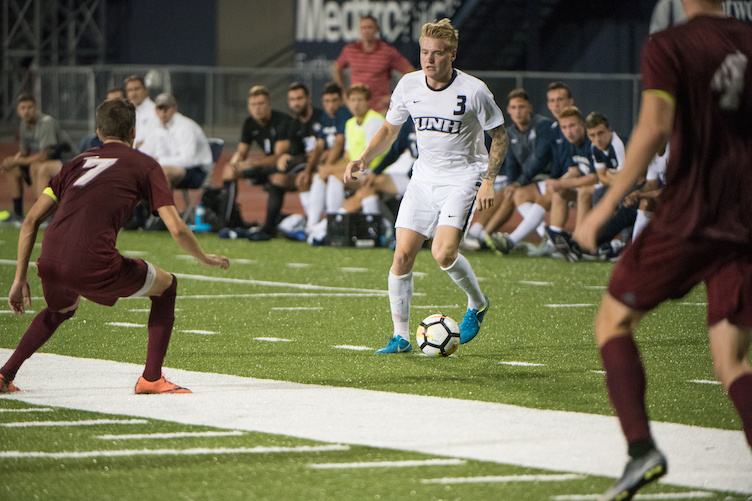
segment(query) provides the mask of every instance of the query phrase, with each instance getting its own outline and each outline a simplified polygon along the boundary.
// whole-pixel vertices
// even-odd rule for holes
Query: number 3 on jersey
[[[456,116],[457,115],[462,115],[465,113],[466,109],[466,96],[464,95],[458,95],[457,98],[457,103],[458,109],[454,110],[453,114]]]
[[[90,182],[91,180],[102,172],[116,163],[118,159],[112,158],[108,158],[90,157],[86,159],[82,169],[89,169],[73,183],[73,186],[83,186]]]

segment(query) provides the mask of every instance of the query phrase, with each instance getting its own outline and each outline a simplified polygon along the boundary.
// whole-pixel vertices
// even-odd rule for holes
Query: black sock
[[[267,209],[266,219],[263,227],[263,231],[270,235],[276,234],[276,228],[284,200],[285,188],[272,184],[267,187],[269,195]]]
[[[16,197],[12,199],[13,205],[13,209],[14,213],[20,216],[23,216],[23,198],[21,197]]]
[[[639,458],[643,456],[655,448],[654,442],[650,439],[642,439],[634,441],[628,444],[628,453],[630,457],[634,459]]]

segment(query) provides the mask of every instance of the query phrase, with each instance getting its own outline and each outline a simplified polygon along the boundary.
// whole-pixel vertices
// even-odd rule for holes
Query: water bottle
[[[202,202],[196,207],[195,214],[195,226],[197,227],[201,227],[203,222],[203,219],[205,215],[205,208]]]

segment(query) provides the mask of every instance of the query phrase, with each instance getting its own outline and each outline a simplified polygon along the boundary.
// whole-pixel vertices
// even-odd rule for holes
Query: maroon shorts
[[[708,239],[688,239],[667,234],[648,225],[634,242],[626,249],[614,270],[608,288],[609,294],[628,307],[640,311],[650,311],[664,301],[683,297],[697,284],[704,281],[707,289],[708,313],[707,317],[708,325],[712,326],[724,319],[739,327],[752,327],[752,248],[748,245]]]
[[[67,308],[74,304],[79,295],[97,303],[108,306],[114,305],[119,298],[132,296],[141,290],[144,286],[147,278],[148,266],[146,262],[140,259],[133,259],[120,256],[122,258],[109,267],[96,270],[86,269],[64,263],[41,259],[37,261],[39,275],[42,281],[43,293],[49,309],[56,311]]]

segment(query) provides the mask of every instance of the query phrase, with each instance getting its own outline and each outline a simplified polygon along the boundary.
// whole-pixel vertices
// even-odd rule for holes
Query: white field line
[[[553,308],[571,308],[590,307],[595,306],[595,304],[587,303],[579,303],[575,304],[547,304],[543,305],[546,307]]]
[[[311,266],[311,264],[309,263],[287,263],[287,266],[291,268],[306,268]]]
[[[693,302],[682,302],[678,304],[684,306],[707,306],[707,303],[705,302],[691,303]]]
[[[339,269],[344,272],[351,272],[355,273],[362,272],[366,272],[371,271],[367,268],[353,267],[340,267]]]
[[[477,483],[497,483],[520,482],[556,482],[582,479],[586,476],[578,474],[542,474],[540,475],[518,475],[496,476],[466,477],[453,477],[430,479],[422,479],[420,483],[427,484],[454,484]]]
[[[202,335],[214,335],[219,333],[214,331],[200,330],[180,330],[180,332],[187,333],[197,334]]]
[[[116,327],[137,328],[144,328],[148,326],[145,324],[139,324],[127,322],[106,322],[106,325],[108,325]]]
[[[17,262],[16,260],[0,259],[0,264],[5,265],[7,265],[16,266]],[[36,263],[32,261],[29,264],[30,267],[36,267]]]
[[[60,426],[64,427],[71,426],[90,426],[101,425],[124,424],[148,424],[148,421],[143,419],[127,419],[123,420],[113,419],[96,419],[94,420],[66,421],[15,422],[5,423],[0,423],[0,426],[11,428],[34,427],[53,427]]]
[[[603,290],[607,289],[607,286],[605,285],[597,285],[593,286],[584,286],[585,289],[598,290]]]
[[[542,367],[546,365],[544,364],[527,362],[513,361],[502,361],[498,363],[500,364],[514,366],[535,367]]]
[[[272,342],[291,342],[294,340],[284,338],[270,337],[257,337],[252,339],[259,341]]]
[[[22,408],[20,409],[0,409],[0,413],[24,413],[45,412],[49,412],[55,410],[51,408]]]
[[[120,253],[126,256],[139,256],[137,257],[148,255],[148,252],[144,251],[130,250],[121,250]]]
[[[148,440],[159,439],[190,438],[220,437],[237,436],[242,436],[245,432],[240,431],[214,432],[210,431],[203,432],[185,432],[163,433],[140,434],[102,435],[94,436],[94,438],[105,440],[139,440],[144,439]]]
[[[698,379],[694,380],[690,380],[687,382],[701,384],[714,385],[718,385],[722,384],[718,381],[708,380],[703,380]]]
[[[711,492],[695,491],[689,491],[691,492],[677,493],[649,494],[637,494],[632,498],[636,501],[643,500],[674,500],[715,498],[716,494]],[[597,494],[591,495],[561,495],[553,496],[549,498],[552,501],[597,501],[601,496]]]
[[[414,460],[392,461],[368,462],[338,463],[313,463],[306,465],[310,468],[315,469],[356,469],[379,468],[398,468],[423,466],[464,465],[466,461],[459,459],[431,459],[427,460]]]
[[[373,348],[365,346],[347,345],[336,345],[331,347],[334,347],[332,348],[359,351],[368,351],[373,350]]]
[[[0,314],[13,314],[13,312],[9,310],[2,310],[1,312],[0,310]],[[25,312],[27,314],[34,314],[37,312],[35,311],[26,309]]]
[[[530,285],[539,286],[550,286],[555,285],[551,282],[535,281],[519,281],[520,284]]]
[[[411,309],[433,309],[437,310],[448,309],[458,308],[461,306],[457,304],[453,304],[455,305],[410,305]]]
[[[280,311],[285,311],[290,310],[288,311],[307,310],[321,310],[324,308],[322,307],[272,307],[271,310]]]
[[[5,458],[18,459],[33,458],[75,459],[86,458],[139,456],[143,455],[154,456],[202,455],[231,454],[303,453],[316,452],[344,451],[350,450],[348,445],[336,445],[286,447],[266,447],[262,446],[250,448],[204,448],[182,449],[146,449],[99,451],[65,452],[53,453],[41,452],[0,451],[0,459]]]
[[[194,391],[188,395],[143,396],[133,394],[133,385],[143,370],[141,365],[63,356],[37,352],[27,361],[17,381],[24,391],[5,394],[0,397],[42,406],[60,407],[115,415],[153,419],[225,430],[241,430],[290,436],[330,444],[350,444],[417,452],[435,457],[479,460],[545,470],[549,473],[596,475],[614,478],[621,475],[627,456],[622,433],[617,419],[613,416],[527,408],[505,404],[289,382],[165,368],[167,378]],[[698,490],[713,490],[752,494],[752,457],[742,431],[692,426],[653,421],[650,426],[655,438],[672,465],[662,483]],[[406,422],[416,422],[438,414],[447,422],[463,422],[462,428],[437,440],[430,434],[394,434],[394,415]],[[6,360],[13,350],[0,349],[0,360]]]
[[[176,277],[184,279],[213,282],[253,285],[261,285],[271,287],[287,287],[296,289],[328,291],[335,292],[355,292],[376,293],[386,295],[388,291],[370,289],[366,289],[343,287],[321,286],[309,284],[288,283],[282,282],[256,280],[215,277],[177,273],[173,273]]]

